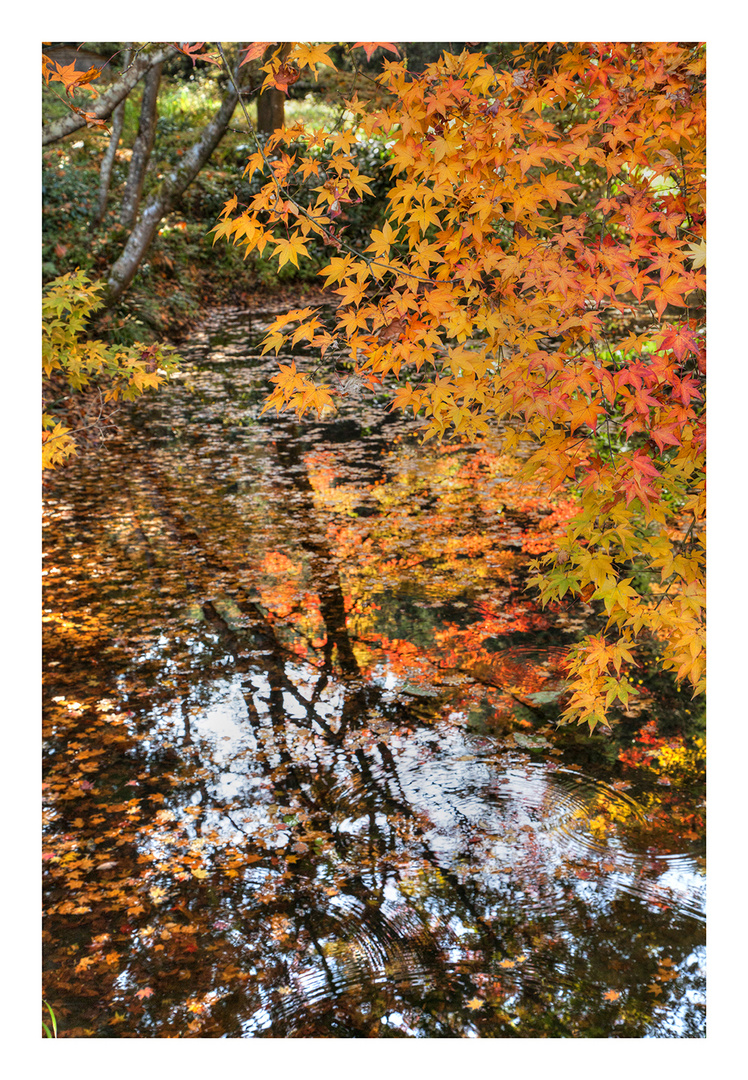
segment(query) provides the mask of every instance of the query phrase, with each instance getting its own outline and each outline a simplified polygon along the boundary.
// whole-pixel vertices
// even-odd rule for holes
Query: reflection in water
[[[176,385],[136,411],[126,437],[50,480],[46,503],[45,682],[45,992],[67,1037],[691,1037],[704,1035],[703,814],[694,784],[658,788],[618,765],[581,766],[549,722],[563,689],[562,648],[582,628],[585,610],[537,611],[522,586],[525,555],[550,545],[569,508],[522,486],[499,447],[422,447],[374,398],[302,430],[284,418],[258,417],[269,368],[246,345],[262,328],[229,311],[206,325],[191,354],[193,392]]]

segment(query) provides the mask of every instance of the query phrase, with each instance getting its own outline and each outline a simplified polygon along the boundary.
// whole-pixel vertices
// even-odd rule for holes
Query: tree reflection
[[[388,433],[386,441],[304,440],[288,426],[274,423],[249,434],[233,458],[222,431],[111,447],[50,493],[47,503],[46,684],[45,992],[61,1022],[61,1037],[688,1037],[702,1034],[702,928],[691,897],[694,859],[678,856],[648,827],[666,794],[660,788],[635,797],[516,743],[511,733],[549,734],[545,710],[562,691],[559,637],[573,634],[579,611],[537,612],[522,591],[523,553],[549,541],[565,510],[516,485],[513,464],[489,447],[427,453]],[[206,375],[201,407],[212,416],[222,396]],[[687,903],[667,881],[677,871],[686,876]],[[172,412],[196,407],[176,397]]]

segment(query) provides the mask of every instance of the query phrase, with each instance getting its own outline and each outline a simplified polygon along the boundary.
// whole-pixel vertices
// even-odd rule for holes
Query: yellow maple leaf
[[[337,281],[343,281],[348,276],[351,266],[354,261],[351,255],[346,255],[343,257],[333,257],[329,262],[327,266],[320,270],[319,275],[328,278],[327,285]]]
[[[478,1010],[482,1008],[485,1003],[484,1000],[477,997],[475,997],[466,1003],[468,1008],[472,1010]]]
[[[688,257],[692,260],[692,269],[698,269],[706,265],[706,241],[702,240],[697,243],[691,243],[687,246],[691,253]]]
[[[316,82],[318,76],[315,65],[319,64],[330,66],[333,70],[337,70],[336,66],[327,54],[333,44],[319,44],[313,45],[301,44],[296,46],[294,53],[294,58],[301,67],[308,66],[315,69],[314,74]]]
[[[302,236],[295,235],[288,239],[282,238],[274,241],[276,245],[274,255],[279,255],[279,269],[289,261],[298,267],[298,254],[311,258],[306,248],[306,242]]]

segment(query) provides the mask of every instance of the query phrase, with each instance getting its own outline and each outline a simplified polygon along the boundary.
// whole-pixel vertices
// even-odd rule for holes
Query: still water
[[[351,385],[338,413],[309,423],[260,412],[276,360],[258,356],[257,344],[272,316],[227,310],[211,314],[185,350],[184,377],[123,417],[120,435],[50,478],[45,495],[44,996],[55,1010],[62,1038],[689,1038],[705,1036],[704,785],[676,739],[667,762],[638,737],[648,720],[646,692],[620,731],[589,736],[554,724],[563,684],[560,657],[593,615],[587,607],[540,611],[523,585],[527,559],[550,546],[572,509],[520,483],[499,439],[478,447],[421,445],[412,422]]]

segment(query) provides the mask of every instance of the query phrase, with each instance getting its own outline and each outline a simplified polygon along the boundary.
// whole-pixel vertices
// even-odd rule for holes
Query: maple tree
[[[160,222],[205,166],[226,132],[237,103],[242,72],[236,62],[227,89],[221,96],[219,106],[205,125],[195,133],[195,140],[176,163],[167,167],[162,163],[156,187],[141,207],[140,197],[155,135],[157,94],[163,63],[178,54],[188,57],[194,66],[197,60],[214,65],[227,61],[204,50],[204,43],[178,43],[150,49],[144,44],[133,50],[132,43],[124,49],[125,70],[101,94],[95,84],[102,71],[96,65],[85,71],[77,71],[75,62],[65,65],[42,53],[43,84],[65,105],[66,114],[43,125],[42,134],[43,146],[56,141],[83,127],[104,128],[108,117],[114,115],[109,153],[102,162],[98,205],[93,221],[99,223],[105,212],[112,165],[121,131],[116,112],[138,81],[145,80],[139,131],[130,160],[130,167],[120,215],[122,224],[130,230],[121,252],[110,267],[102,298],[108,308],[118,302],[130,285],[158,231]],[[65,91],[64,98],[54,84],[61,84]],[[73,100],[77,92],[82,92],[85,99]]]
[[[76,438],[84,437],[86,426],[96,426],[101,419],[105,406],[120,399],[131,400],[151,388],[158,388],[177,367],[178,357],[171,347],[160,343],[146,346],[138,342],[131,346],[111,346],[99,340],[86,339],[85,332],[89,317],[102,306],[101,284],[93,284],[84,272],[79,270],[57,278],[45,291],[42,302],[42,369],[44,377],[42,411],[42,469],[49,469],[63,463],[77,452]],[[72,426],[57,414],[53,399],[59,395],[63,402],[72,396],[96,391],[94,404],[99,413],[91,422]]]
[[[569,594],[603,603],[606,628],[573,649],[568,663],[572,693],[564,718],[598,725],[616,700],[625,704],[636,689],[630,677],[638,637],[651,634],[661,643],[661,664],[698,693],[704,689],[705,345],[705,54],[703,45],[661,42],[521,46],[507,69],[494,69],[479,50],[448,54],[412,75],[392,43],[357,43],[369,59],[377,45],[389,52],[377,81],[384,103],[369,105],[352,92],[337,128],[308,130],[301,123],[278,130],[249,156],[244,176],[260,172],[266,181],[244,206],[229,198],[213,234],[262,253],[267,247],[281,266],[309,256],[312,243],[323,243],[330,255],[320,274],[339,301],[330,319],[311,307],[287,312],[269,327],[265,351],[305,344],[321,354],[338,349],[361,386],[389,388],[393,406],[425,418],[424,437],[480,439],[496,424],[504,425],[507,450],[534,444],[527,468],[540,486],[575,488],[579,507],[557,548],[536,560],[533,582],[545,604]],[[348,245],[341,227],[346,207],[371,195],[370,177],[361,174],[348,153],[358,136],[387,138],[393,179],[383,224],[362,248]],[[305,412],[333,408],[341,389],[293,362],[281,364],[267,406]],[[304,67],[333,66],[327,44],[295,43],[266,62],[264,86],[286,89]],[[597,197],[584,209],[574,199],[591,176]]]

